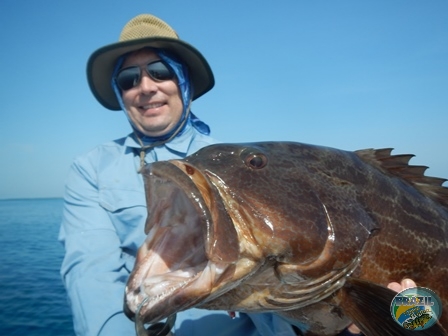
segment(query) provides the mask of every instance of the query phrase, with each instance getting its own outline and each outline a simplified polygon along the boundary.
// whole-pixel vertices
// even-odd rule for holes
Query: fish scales
[[[394,293],[385,287],[390,282],[410,277],[419,285],[434,290],[442,300],[443,312],[439,324],[429,329],[427,335],[445,335],[448,328],[448,193],[442,183],[446,180],[423,176],[426,167],[408,165],[411,155],[391,155],[391,149],[352,151],[292,142],[262,142],[243,144],[219,144],[206,147],[185,159],[153,163],[143,171],[148,202],[147,240],[140,249],[126,289],[125,310],[131,318],[139,308],[139,317],[147,323],[154,323],[177,312],[191,307],[252,312],[275,312],[306,326],[304,335],[335,335],[353,320],[361,327],[366,335],[405,335],[409,333],[392,320],[389,309]],[[156,243],[162,236],[167,244]],[[184,252],[186,248],[191,250],[187,258]]]

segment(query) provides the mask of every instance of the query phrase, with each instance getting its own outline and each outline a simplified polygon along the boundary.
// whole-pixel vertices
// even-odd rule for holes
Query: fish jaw
[[[125,294],[125,312],[129,318],[134,319],[137,311],[143,323],[154,323],[178,311],[187,309],[201,302],[210,300],[235,287],[248,275],[260,267],[260,263],[240,255],[240,249],[234,226],[226,213],[218,194],[203,175],[196,170],[193,166],[170,162],[159,162],[143,172],[148,206],[148,217],[145,228],[147,236],[145,243],[138,250],[135,265],[127,284]]]

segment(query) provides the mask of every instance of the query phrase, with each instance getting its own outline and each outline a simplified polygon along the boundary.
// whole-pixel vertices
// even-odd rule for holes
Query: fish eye
[[[261,169],[265,167],[267,163],[267,157],[263,154],[258,153],[256,154],[251,154],[247,155],[245,159],[245,163],[249,168],[256,169]]]
[[[185,170],[188,175],[194,175],[195,171],[191,166],[187,165],[185,165]]]

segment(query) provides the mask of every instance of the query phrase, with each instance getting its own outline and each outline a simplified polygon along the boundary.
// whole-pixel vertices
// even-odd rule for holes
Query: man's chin
[[[173,128],[174,125],[165,125],[158,127],[153,126],[155,125],[151,125],[149,126],[138,128],[138,129],[142,134],[148,137],[155,138],[162,137],[170,133]]]

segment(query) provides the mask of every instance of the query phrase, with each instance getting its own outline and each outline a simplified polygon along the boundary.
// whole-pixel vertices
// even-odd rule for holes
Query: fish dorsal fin
[[[448,188],[441,185],[448,179],[427,176],[423,175],[428,167],[424,166],[419,166],[409,165],[409,160],[415,156],[411,154],[391,155],[393,148],[386,148],[382,149],[367,149],[355,151],[356,154],[365,162],[377,168],[383,172],[403,179],[409,182],[419,191],[430,198],[448,208]]]

